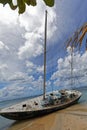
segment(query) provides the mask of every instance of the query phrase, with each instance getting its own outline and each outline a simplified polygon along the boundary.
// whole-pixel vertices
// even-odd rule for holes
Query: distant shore
[[[10,126],[7,130],[87,130],[87,105],[83,104],[77,104],[75,105],[74,105],[65,109],[61,110],[45,116],[33,119],[22,121],[18,122],[20,121],[17,121]]]

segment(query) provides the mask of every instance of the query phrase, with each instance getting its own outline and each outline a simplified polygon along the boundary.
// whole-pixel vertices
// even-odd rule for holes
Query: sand
[[[87,105],[84,105],[79,104],[69,107],[66,109],[61,110],[45,116],[33,119],[31,119],[23,121],[18,121],[17,123],[17,121],[13,124],[10,126],[8,130],[87,130]]]

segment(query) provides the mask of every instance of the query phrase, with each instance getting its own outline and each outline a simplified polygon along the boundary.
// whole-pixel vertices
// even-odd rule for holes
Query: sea
[[[0,130],[6,130],[14,123],[16,122],[14,120],[10,120],[5,118],[1,116],[0,117]],[[12,100],[2,101],[0,103],[0,109],[1,109],[5,107],[10,106],[12,105],[23,101],[29,99],[29,97],[25,98],[17,99]],[[87,103],[87,87],[83,87],[76,89],[79,90],[81,93],[82,91],[82,96],[79,101],[79,104],[84,105],[86,105]]]

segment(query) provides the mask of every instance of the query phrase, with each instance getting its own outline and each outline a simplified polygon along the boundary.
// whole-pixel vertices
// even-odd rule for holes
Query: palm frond
[[[75,33],[71,36],[73,37],[70,37],[67,41],[67,47],[70,46],[73,48],[74,46],[75,48],[78,47],[80,48],[82,44],[82,42],[87,32],[87,23],[83,24],[77,31],[73,32]],[[87,50],[87,46],[86,44],[86,48]],[[86,40],[86,42],[87,42],[87,41]]]

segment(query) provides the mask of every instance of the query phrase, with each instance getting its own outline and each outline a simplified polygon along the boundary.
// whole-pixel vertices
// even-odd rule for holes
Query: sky
[[[39,94],[41,94],[43,89],[43,60],[44,38],[44,32],[45,10],[49,11],[48,12],[48,16],[47,37],[47,83],[46,81],[47,87],[47,91],[55,89],[60,89],[65,88],[69,89],[71,88],[71,71],[70,65],[71,61],[71,55],[70,46],[67,50],[66,47],[65,41],[81,26],[85,23],[87,22],[87,18],[86,14],[87,10],[86,4],[87,6],[87,0],[72,0],[74,1],[66,0],[55,0],[55,6],[51,8],[46,6],[42,0],[37,0],[37,6],[33,7],[29,6],[28,5],[25,13],[21,15],[18,14],[18,10],[14,11],[11,10],[7,4],[4,8],[0,3],[0,60],[0,100],[3,100],[16,98],[29,96]],[[87,77],[87,52],[84,51],[85,41],[84,39],[82,48],[80,52],[77,49],[73,55],[73,78],[74,86],[72,86],[73,87],[82,87],[87,85],[86,81]]]

